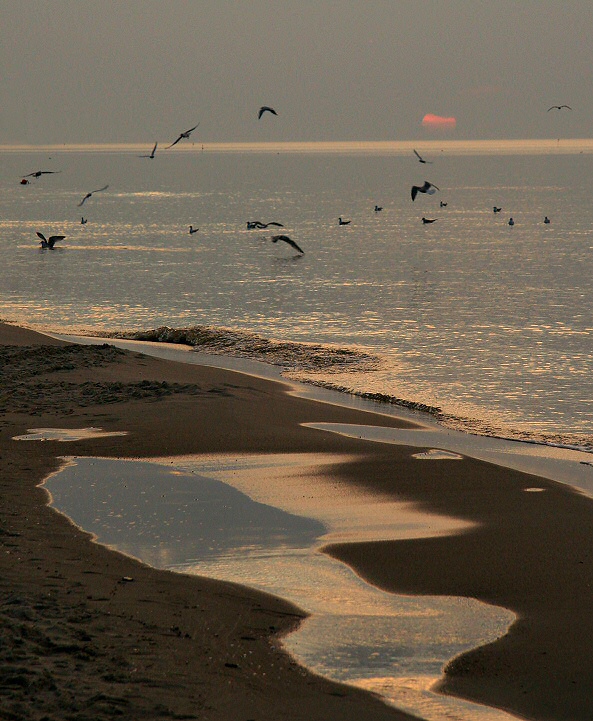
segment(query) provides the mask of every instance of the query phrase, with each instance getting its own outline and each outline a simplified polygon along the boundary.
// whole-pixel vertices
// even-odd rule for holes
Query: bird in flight
[[[41,240],[41,248],[53,249],[56,242],[57,242],[67,237],[63,235],[59,235],[51,236],[47,239],[42,233],[37,231],[36,234]]]
[[[276,243],[280,240],[285,242],[297,250],[299,253],[304,254],[304,251],[300,248],[296,242],[292,240],[289,236],[285,235],[274,235],[271,242]]]
[[[433,184],[426,180],[422,186],[418,186],[414,185],[411,189],[411,197],[413,202],[418,193],[423,193],[431,195],[435,193],[437,190],[441,190],[437,186]]]
[[[261,106],[258,112],[258,119],[261,119],[262,115],[266,112],[268,112],[274,115],[278,115],[278,114],[272,107],[266,106]]]
[[[25,175],[24,178],[29,177],[39,178],[41,175],[58,173],[61,171],[43,171],[39,170],[29,174]]]
[[[247,229],[264,229],[269,226],[284,227],[281,223],[273,222],[263,223],[259,221],[247,221]]]
[[[194,228],[193,225],[190,225],[189,228],[189,233],[192,234],[198,231],[200,229],[198,228]]]
[[[428,224],[436,222],[437,218],[433,219],[429,219],[424,217],[422,217],[422,223],[424,224]]]
[[[413,151],[420,163],[425,164],[429,164],[433,161],[429,161],[425,160],[415,149]]]
[[[190,134],[199,126],[199,122],[197,125],[184,132],[180,133],[179,137],[165,149],[168,149],[172,147],[177,144],[180,140],[189,138]]]
[[[571,110],[573,109],[569,106],[565,104],[563,105],[554,105],[549,108],[548,107],[548,112],[553,109],[561,110],[562,109],[566,109]]]
[[[339,217],[339,225],[346,225],[351,223],[351,221],[349,220],[343,220],[342,217]]]
[[[145,154],[138,157],[154,159],[158,143],[159,142],[155,142],[154,146],[150,154]]]
[[[94,193],[99,192],[101,192],[105,190],[109,187],[109,185],[105,185],[104,187],[97,189],[86,194],[79,204],[78,205],[79,207],[83,205],[86,200],[91,197]]]

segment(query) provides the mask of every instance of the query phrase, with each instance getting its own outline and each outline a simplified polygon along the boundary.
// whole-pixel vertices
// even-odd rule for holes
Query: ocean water
[[[472,432],[593,448],[593,402],[591,284],[593,273],[593,208],[589,196],[593,172],[592,142],[558,142],[497,144],[419,143],[414,146],[432,163],[421,166],[406,143],[291,146],[183,146],[157,152],[153,160],[137,157],[153,147],[0,149],[0,222],[5,258],[0,277],[0,318],[62,332],[136,331],[166,326],[173,328],[204,326],[242,331],[240,338],[218,330],[218,349],[259,357],[262,338],[305,345],[296,361],[285,353],[279,362],[298,377],[362,393],[379,394],[438,408],[443,423]],[[36,231],[67,236],[53,251],[40,249]],[[440,191],[411,200],[410,187],[428,180]],[[347,365],[335,365],[329,350],[337,347],[356,350]],[[272,244],[271,235],[286,232],[306,252],[301,256],[285,243]],[[247,230],[249,220],[283,223],[283,229]],[[22,186],[21,177],[38,170],[57,170]],[[109,188],[78,205],[86,193],[108,184]],[[422,216],[439,220],[424,226]],[[339,215],[352,222],[340,227]],[[316,364],[302,361],[315,354]],[[190,236],[190,223],[200,231]]]

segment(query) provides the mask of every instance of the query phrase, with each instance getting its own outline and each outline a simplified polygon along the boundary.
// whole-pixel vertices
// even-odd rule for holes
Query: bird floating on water
[[[24,178],[31,177],[38,178],[45,174],[53,174],[61,172],[62,171],[44,171],[40,170],[32,173],[26,174],[28,175],[23,176]]]
[[[446,207],[447,207],[448,203],[446,202],[440,201],[440,206],[441,208]]]
[[[508,222],[508,225],[513,226],[515,223],[514,219],[511,216]]]
[[[299,253],[304,254],[304,251],[300,248],[296,242],[286,235],[274,235],[271,239],[274,244],[281,240],[285,242],[297,250]]]
[[[175,141],[164,149],[168,149],[172,147],[177,144],[180,140],[184,139],[188,139],[193,131],[198,127],[200,123],[197,124],[197,125],[193,127],[188,130],[181,133]]]
[[[375,206],[374,211],[377,212],[379,212],[383,210],[383,207],[376,205]]]
[[[91,197],[94,193],[99,192],[106,190],[109,186],[110,185],[106,185],[101,188],[97,189],[86,194],[78,205],[79,207],[83,205],[87,199]]]
[[[565,109],[571,110],[573,109],[569,106],[565,104],[561,105],[554,105],[549,108],[547,112],[554,109],[560,110]]]
[[[342,216],[341,218],[340,216],[338,220],[339,221],[339,225],[346,225],[351,223],[351,221],[349,220],[343,220]]]
[[[549,216],[545,216],[544,220],[544,224],[550,224],[551,221],[550,220],[548,217]]]
[[[41,240],[41,248],[53,250],[55,243],[65,238],[67,236],[61,235],[57,235],[51,236],[47,239],[41,232],[37,231],[36,234]]]
[[[262,115],[266,112],[268,112],[272,114],[277,116],[279,114],[272,107],[268,106],[261,106],[258,112],[258,119],[261,119]]]
[[[193,225],[190,225],[189,228],[189,234],[192,234],[198,232],[199,228],[194,228]]]
[[[424,224],[428,224],[436,222],[437,219],[438,221],[438,218],[430,219],[423,217],[422,218],[422,223]]]
[[[411,197],[414,202],[417,193],[422,193],[431,195],[435,193],[437,190],[441,190],[437,186],[433,184],[426,180],[422,186],[418,186],[414,185],[411,189]]]
[[[86,218],[82,217],[81,218],[81,224],[87,224],[88,220]]]
[[[501,212],[502,208],[501,207],[493,206],[493,212],[496,213]]]
[[[420,163],[425,164],[431,164],[432,161],[428,161],[426,160],[414,149],[413,151]]]
[[[147,158],[154,159],[158,143],[159,142],[155,142],[154,146],[150,154],[145,154],[138,157],[144,158]]]

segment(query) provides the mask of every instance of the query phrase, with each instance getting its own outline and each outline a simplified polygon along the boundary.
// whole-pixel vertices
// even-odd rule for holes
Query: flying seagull
[[[549,108],[548,107],[548,112],[553,109],[557,109],[560,110],[564,108],[567,109],[571,110],[573,109],[569,106],[565,104],[563,105],[554,105]]]
[[[28,174],[22,177],[31,177],[38,178],[42,175],[45,174],[49,174],[58,173],[61,171],[42,171],[41,170]]]
[[[184,132],[182,132],[176,140],[170,145],[165,148],[166,149],[170,148],[177,144],[180,140],[189,138],[190,134],[199,126],[199,122],[197,125]]]
[[[281,223],[273,222],[263,223],[259,221],[247,221],[247,229],[264,229],[270,226],[285,227]]]
[[[37,231],[36,234],[41,240],[41,248],[53,249],[56,242],[62,240],[67,236],[61,235],[50,236],[47,240],[43,233]]]
[[[105,185],[104,187],[97,189],[86,194],[79,204],[78,205],[79,207],[83,205],[86,200],[91,197],[94,193],[99,192],[101,192],[105,190],[109,187],[109,185]]]
[[[200,229],[198,228],[194,228],[193,225],[190,225],[189,228],[189,233],[192,234],[198,231]]]
[[[435,194],[436,190],[440,190],[437,186],[433,184],[426,180],[422,186],[412,186],[411,191],[411,197],[414,202],[417,193],[426,193],[430,195]]]
[[[258,119],[261,119],[262,115],[266,112],[269,112],[274,115],[278,115],[278,114],[272,107],[266,106],[261,106],[258,113]]]
[[[300,248],[296,242],[292,240],[289,236],[285,235],[276,235],[272,237],[272,243],[276,243],[280,240],[285,242],[297,250],[299,253],[304,254],[304,251]]]
[[[428,224],[433,223],[437,220],[438,220],[437,218],[433,219],[429,219],[424,217],[422,217],[422,223],[424,224]]]
[[[154,146],[150,154],[145,154],[138,157],[154,159],[156,150],[157,148],[158,142],[155,142]]]
[[[429,164],[433,161],[429,161],[425,160],[415,149],[413,151],[420,163],[425,164]]]
[[[339,217],[339,225],[346,225],[351,223],[351,221],[349,220],[343,220],[342,217]]]

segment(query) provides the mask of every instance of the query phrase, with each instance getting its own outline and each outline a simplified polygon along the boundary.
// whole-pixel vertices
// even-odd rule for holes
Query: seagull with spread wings
[[[278,114],[272,107],[266,106],[261,106],[258,112],[258,119],[261,119],[262,115],[266,112],[268,112],[272,114],[277,116]]]
[[[51,236],[47,239],[41,232],[37,231],[36,234],[41,240],[41,248],[53,250],[55,243],[65,238],[67,236],[61,235],[57,235]]]
[[[276,243],[281,240],[285,242],[297,250],[299,253],[304,254],[304,251],[299,247],[297,243],[288,236],[283,234],[281,235],[276,235],[272,236],[272,243]]]
[[[422,193],[431,195],[435,193],[437,190],[441,190],[437,186],[433,184],[426,180],[422,186],[418,186],[414,185],[411,189],[411,195],[412,201],[414,201],[418,193]]]
[[[87,193],[78,205],[79,207],[83,205],[87,199],[91,197],[94,193],[99,192],[101,192],[105,190],[110,186],[108,185],[103,186],[103,187]]]
[[[183,139],[188,139],[193,131],[198,127],[200,123],[197,124],[197,125],[190,129],[181,133],[175,141],[164,149],[168,149],[172,147],[177,144],[177,143]]]
[[[26,175],[22,177],[31,177],[38,178],[42,175],[47,174],[52,174],[61,172],[59,171],[44,171],[40,170]]]
[[[565,104],[563,105],[554,105],[549,108],[548,107],[548,112],[551,110],[555,109],[559,110],[566,109],[571,110],[573,109],[569,106]]]

